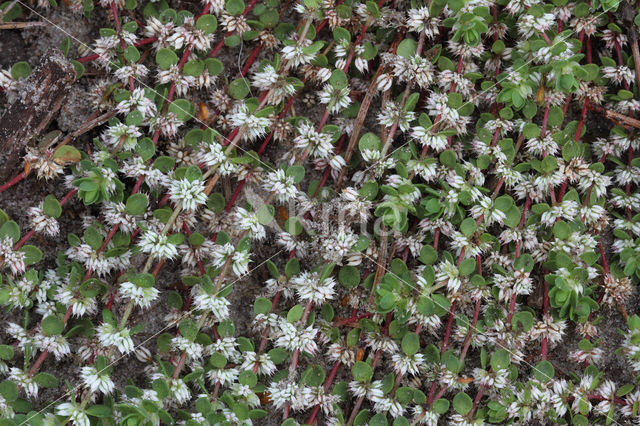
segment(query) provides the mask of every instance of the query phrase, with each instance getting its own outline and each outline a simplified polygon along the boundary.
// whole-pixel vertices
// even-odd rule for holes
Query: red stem
[[[26,177],[26,173],[23,171],[17,175],[9,181],[1,186],[0,187],[0,193],[4,192],[6,190],[12,186],[16,184]]]
[[[35,229],[32,229],[24,235],[14,246],[13,249],[16,250],[20,249],[35,233]]]
[[[78,190],[74,188],[75,189],[70,190],[59,202],[61,206],[62,206],[68,202],[78,191]]]
[[[255,61],[262,47],[262,44],[259,44],[259,45],[255,47],[248,58],[246,63],[244,67],[242,68],[241,72],[241,76],[245,76]]]

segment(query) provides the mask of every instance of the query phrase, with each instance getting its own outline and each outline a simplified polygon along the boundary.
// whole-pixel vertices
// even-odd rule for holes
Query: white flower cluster
[[[28,209],[28,213],[32,228],[37,232],[42,233],[53,238],[59,234],[59,224],[56,218],[47,215],[43,212],[42,203],[36,207],[31,207]]]
[[[110,323],[103,323],[102,325],[98,326],[96,330],[99,342],[103,347],[108,348],[114,346],[123,354],[128,354],[134,351],[134,344],[132,339],[130,336],[130,330],[124,328],[120,330]]]
[[[148,230],[143,233],[138,243],[138,245],[143,253],[146,253],[158,260],[172,259],[176,257],[178,253],[175,244],[170,243],[167,236],[151,230]]]
[[[261,117],[249,112],[247,105],[243,102],[236,105],[229,117],[229,120],[232,125],[241,129],[242,137],[245,140],[253,141],[265,135],[270,125],[270,120],[266,117]]]
[[[159,291],[154,287],[143,287],[128,281],[125,281],[120,284],[118,292],[123,299],[128,299],[134,302],[134,304],[141,308],[145,309],[150,307],[152,301],[156,300],[159,295]]]
[[[176,203],[181,203],[182,207],[185,211],[192,212],[196,210],[201,205],[205,204],[207,200],[207,196],[205,192],[205,185],[201,179],[190,180],[186,178],[181,179],[176,179],[171,182],[169,188],[170,199]]]
[[[0,256],[3,260],[3,265],[9,268],[11,272],[14,276],[20,274],[24,273],[25,269],[25,255],[23,252],[19,251],[13,249],[14,243],[10,236],[5,236],[0,243]]]

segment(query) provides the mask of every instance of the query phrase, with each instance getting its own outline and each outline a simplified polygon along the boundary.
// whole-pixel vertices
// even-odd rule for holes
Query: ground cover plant
[[[637,424],[640,418],[640,321],[636,286],[640,278],[640,119],[640,56],[637,37],[639,5],[617,0],[432,0],[428,1],[238,0],[173,1],[99,0],[12,0],[1,3],[0,41],[23,43],[0,72],[4,134],[4,181],[0,182],[0,316],[0,423],[10,425],[283,424],[369,425],[452,424]],[[54,65],[73,77],[61,95],[40,80]],[[50,108],[41,107],[47,96],[54,98]]]

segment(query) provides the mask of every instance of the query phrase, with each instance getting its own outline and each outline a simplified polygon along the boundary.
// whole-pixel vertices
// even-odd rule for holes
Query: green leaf
[[[24,245],[20,251],[26,255],[24,261],[25,265],[32,265],[39,262],[43,258],[43,253],[38,247],[31,245]]]
[[[154,156],[155,152],[155,145],[151,139],[147,137],[139,139],[136,145],[135,150],[142,158],[145,162]]]
[[[52,157],[54,162],[58,164],[63,165],[69,163],[77,163],[81,160],[82,156],[81,152],[73,146],[67,145],[63,145],[56,149]]]
[[[340,42],[340,41],[344,40],[350,43],[351,41],[351,35],[349,31],[344,28],[340,27],[336,27],[333,31],[333,37],[336,42]]]
[[[93,405],[89,407],[88,407],[86,411],[87,414],[94,417],[101,418],[108,418],[112,416],[112,409],[109,407],[105,405]]]
[[[222,72],[223,68],[223,65],[221,61],[215,58],[207,58],[204,62],[210,75],[218,75]]]
[[[388,422],[387,419],[386,414],[382,413],[377,413],[369,420],[368,425],[371,426],[388,426]]]
[[[177,118],[182,121],[187,121],[193,117],[194,112],[195,108],[192,103],[185,99],[176,99],[169,105],[168,110],[176,115]]]
[[[71,63],[74,68],[74,69],[76,76],[76,80],[80,79],[84,74],[85,69],[84,65],[76,60],[72,60]]]
[[[8,236],[12,239],[14,243],[18,242],[20,238],[21,232],[20,234],[20,229],[16,222],[12,221],[8,221],[3,224],[0,228],[0,237],[3,239]]]
[[[271,28],[275,27],[278,23],[280,18],[279,13],[275,10],[271,9],[267,10],[259,16],[259,21],[267,28]]]
[[[31,71],[31,67],[26,61],[21,61],[14,64],[11,68],[10,72],[12,77],[17,80],[22,78],[26,78],[30,75]]]
[[[371,181],[366,181],[358,191],[359,195],[370,201],[374,200],[377,195],[378,191],[378,186],[377,182]]]
[[[59,383],[58,379],[54,376],[48,373],[44,372],[40,372],[34,377],[34,381],[40,386],[47,388],[54,388],[58,387],[58,383]]]
[[[462,221],[462,222],[460,226],[460,231],[467,237],[469,237],[474,234],[477,228],[476,224],[476,220],[472,218],[467,218]]]
[[[433,314],[435,307],[434,303],[433,302],[430,298],[424,296],[419,298],[416,304],[416,307],[417,311],[423,315],[428,316]]]
[[[530,254],[526,253],[516,259],[514,263],[514,269],[518,270],[522,270],[526,272],[531,272],[535,264],[533,257]]]
[[[227,0],[225,4],[225,9],[230,15],[235,16],[242,14],[245,9],[245,5],[243,1],[241,0]]]
[[[378,151],[382,149],[382,143],[379,137],[373,133],[369,132],[361,137],[358,144],[359,150],[362,151],[369,150]]]
[[[295,275],[296,275],[300,272],[300,268],[299,261],[295,257],[291,259],[290,259],[285,266],[285,275],[289,278],[290,278]],[[274,276],[274,278],[278,278],[280,275],[276,267],[273,271],[271,271]]]
[[[438,255],[437,251],[430,245],[424,245],[420,252],[420,255],[418,259],[421,262],[426,265],[431,265],[437,261]]]
[[[348,79],[346,74],[343,70],[339,69],[335,69],[331,74],[329,82],[334,88],[341,89],[346,87],[348,83]]]
[[[196,23],[196,28],[201,30],[208,35],[214,33],[217,28],[217,20],[215,16],[210,14],[200,16]]]
[[[450,404],[448,400],[441,398],[433,402],[432,408],[435,412],[439,414],[443,414],[447,412],[449,409]]]
[[[292,235],[296,236],[301,234],[303,230],[303,226],[302,223],[299,218],[295,217],[290,217],[290,218],[286,220],[284,225],[285,227],[286,232],[287,232]]]
[[[521,311],[514,315],[512,319],[512,326],[514,330],[518,330],[518,326],[522,326],[522,331],[526,332],[530,330],[533,325],[533,315],[529,312],[525,311]]]
[[[179,325],[179,329],[182,336],[191,341],[195,341],[198,332],[198,328],[196,324],[193,320],[187,318],[181,321]]]
[[[632,392],[636,385],[629,383],[620,387],[616,392],[616,396],[621,397],[622,397]]]
[[[555,170],[557,166],[557,161],[555,157],[549,155],[549,156],[545,157],[541,162],[541,168],[544,173],[549,173]]]
[[[124,54],[124,56],[127,61],[134,63],[138,62],[140,58],[140,53],[136,47],[134,46],[129,46],[125,49]]]
[[[265,225],[269,224],[273,221],[273,217],[275,213],[275,209],[272,205],[268,204],[264,204],[256,211],[256,215],[260,224]]]
[[[162,48],[157,51],[155,58],[156,62],[160,68],[164,70],[168,70],[172,65],[176,65],[178,63],[179,59],[175,52],[167,48]]]
[[[205,68],[205,63],[200,60],[191,60],[186,63],[183,68],[183,74],[188,76],[199,77],[203,72]]]
[[[2,22],[10,22],[14,20],[19,17],[22,13],[22,9],[20,5],[12,1],[7,1],[2,3],[0,7],[3,11]],[[5,10],[10,6],[8,5],[13,5],[10,10]]]
[[[259,419],[267,416],[268,414],[269,413],[265,410],[259,409],[253,409],[249,411],[249,418],[252,419]]]
[[[84,240],[93,250],[97,250],[101,246],[103,242],[103,238],[99,231],[92,225],[85,230],[84,235]]]
[[[125,211],[130,215],[138,215],[143,214],[146,210],[148,206],[149,202],[148,201],[148,197],[144,194],[140,193],[136,193],[128,197],[126,202]]]
[[[254,387],[257,383],[257,377],[255,373],[252,372],[254,371],[249,370],[245,370],[240,373],[238,379],[241,384],[251,387]]]
[[[287,314],[287,320],[289,323],[293,323],[300,320],[302,318],[303,312],[303,308],[301,305],[297,304],[290,309]]]
[[[499,210],[505,213],[515,205],[513,198],[508,195],[504,195],[497,198],[496,199],[494,203],[494,207]]]
[[[506,369],[510,364],[510,356],[508,351],[504,349],[498,349],[491,357],[490,364],[494,371],[502,369]]]
[[[17,385],[13,382],[9,380],[5,380],[0,383],[0,394],[4,397],[6,401],[11,402],[17,400],[18,396],[18,390]]]
[[[357,361],[352,368],[352,375],[355,380],[359,382],[370,382],[373,376],[373,371],[370,365],[362,361]]]
[[[470,396],[463,392],[459,392],[453,397],[452,403],[454,410],[459,414],[464,416],[469,413],[473,406],[473,402]]]
[[[408,59],[412,58],[415,54],[417,49],[417,45],[416,41],[410,38],[402,40],[398,46],[396,53],[400,56]]]
[[[152,383],[152,389],[156,392],[158,396],[161,400],[167,398],[170,394],[170,389],[166,381],[162,378],[157,378],[159,379],[155,379]]]
[[[44,202],[42,209],[46,215],[55,218],[59,218],[62,213],[62,207],[58,201],[53,195],[50,194],[45,197]]]
[[[214,352],[209,359],[209,362],[214,368],[221,369],[225,367],[228,361],[227,360],[222,354],[218,352]]]
[[[358,268],[353,266],[347,265],[340,268],[338,275],[338,279],[341,285],[346,288],[353,288],[357,287],[361,280],[360,272]]]
[[[250,90],[250,86],[248,80],[244,78],[240,78],[233,81],[229,84],[229,95],[233,98],[237,100],[243,99],[249,94]]]
[[[327,303],[326,303],[322,305],[321,310],[321,316],[324,320],[329,322],[332,321],[335,315],[335,312],[331,304]]]
[[[56,316],[51,315],[46,317],[42,321],[42,330],[44,334],[48,336],[59,335],[61,334],[64,328],[64,324],[62,320]]]
[[[419,351],[420,347],[420,341],[418,335],[415,333],[406,333],[402,340],[401,346],[404,353],[409,356],[413,355]]]
[[[268,353],[269,356],[272,361],[277,365],[281,364],[288,358],[289,354],[287,351],[281,348],[272,348]]]
[[[399,402],[404,405],[404,404],[408,404],[412,402],[413,400],[414,391],[412,388],[408,387],[401,387],[396,390],[395,396],[398,401]]]
[[[237,35],[233,34],[229,36],[224,40],[225,47],[226,46],[231,48],[236,47],[242,43],[242,39]]]
[[[305,169],[303,166],[299,165],[293,165],[289,167],[288,167],[285,174],[288,176],[292,177],[295,183],[300,183],[303,179],[305,175]]]
[[[0,359],[3,360],[10,360],[13,358],[14,354],[14,350],[12,346],[6,345],[0,345]]]
[[[263,297],[258,297],[254,302],[254,313],[259,314],[268,314],[271,310],[272,306],[272,302],[268,299]]]
[[[302,374],[301,378],[301,382],[306,384],[310,386],[320,386],[324,383],[325,377],[325,373],[322,367],[318,365],[312,365]]]
[[[565,222],[562,220],[558,220],[560,221],[555,222],[552,229],[553,231],[553,235],[558,239],[562,240],[566,240],[571,234],[571,229],[569,225]]]
[[[548,360],[543,360],[536,365],[533,370],[534,376],[539,380],[543,382],[547,382],[552,379],[555,375],[555,370],[552,364]]]
[[[475,271],[476,267],[476,262],[475,258],[466,258],[460,263],[459,267],[459,271],[462,276],[467,276],[471,274]]]
[[[125,120],[127,125],[134,126],[139,126],[143,124],[144,118],[140,110],[136,109],[134,109],[134,110],[128,113]]]
[[[442,164],[447,167],[454,170],[457,164],[457,159],[455,153],[451,150],[445,150],[440,154],[439,159],[441,163]]]

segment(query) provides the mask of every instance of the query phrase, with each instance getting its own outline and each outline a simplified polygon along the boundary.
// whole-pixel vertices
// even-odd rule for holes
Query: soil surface
[[[26,20],[45,20],[50,26],[25,30],[0,30],[0,68],[7,69],[17,61],[26,61],[34,67],[45,52],[58,47],[67,36],[74,40],[69,55],[70,59],[82,56],[78,50],[79,42],[90,45],[98,35],[100,27],[112,27],[105,12],[96,8],[91,21],[72,13],[65,6],[40,12],[43,16],[25,16]],[[19,224],[24,233],[31,228],[25,212],[29,207],[37,205],[50,193],[61,199],[69,190],[60,180],[46,182],[31,175],[24,181],[0,194],[0,207]],[[618,383],[631,383],[635,378],[623,358],[614,354],[614,350],[622,344],[623,336],[617,330],[627,328],[619,310],[605,307],[601,311],[602,321],[598,326],[600,345],[606,355],[599,366],[609,378],[615,378]],[[91,82],[105,76],[105,70],[87,65],[86,76],[73,85],[61,110],[46,131],[58,129],[67,132],[75,130],[94,113],[90,94]],[[254,317],[252,302],[262,291],[262,283],[270,277],[265,267],[258,267],[253,273],[235,283],[233,292],[230,297],[232,318],[236,326],[236,335],[251,336],[258,342],[260,336],[253,331],[251,321]],[[98,214],[97,208],[84,206],[76,196],[64,206],[64,213],[60,220],[61,232],[57,238],[46,238],[36,234],[30,243],[38,246],[44,253],[44,257],[37,269],[55,268],[57,254],[68,248],[67,233],[82,230],[83,214]],[[140,322],[146,323],[145,331],[133,337],[136,346],[161,330],[165,323],[164,317],[171,312],[166,299],[167,291],[161,291],[162,299],[142,315],[134,314],[129,321],[132,326]],[[567,329],[564,341],[549,352],[549,359],[561,373],[567,374],[575,370],[575,364],[569,361],[568,354],[575,349],[580,338],[575,330]],[[112,378],[120,389],[131,380],[139,384],[143,382],[145,364],[130,355],[125,361],[116,363]],[[51,355],[41,367],[41,371],[55,371],[55,376],[67,378],[73,386],[78,383],[77,366],[83,362],[70,357],[58,362]],[[281,269],[286,261],[279,253],[272,233],[268,233],[267,239],[253,251],[252,268],[261,265],[266,259],[273,258]],[[160,290],[179,288],[180,276],[178,263],[167,263],[156,280]],[[589,138],[608,135],[611,124],[590,112],[586,122]],[[282,142],[268,147],[263,159],[276,163],[291,149],[291,142]],[[59,389],[43,390],[33,405],[36,410],[61,397],[62,385]],[[305,94],[314,92],[306,88],[295,101],[294,108],[318,122],[322,112],[316,113],[304,103]],[[222,60],[227,70],[238,68],[238,49],[223,49],[217,57]],[[362,132],[377,128],[376,117],[381,100],[375,99]],[[95,130],[81,136],[74,141],[75,145],[86,150],[93,138],[99,136],[99,130]],[[626,305],[629,316],[639,312],[640,297],[636,292]],[[22,321],[14,312],[1,311],[0,324]],[[186,7],[195,12],[201,6],[191,2],[170,2],[177,9]],[[471,350],[465,364],[472,366],[480,365],[478,351]],[[259,424],[280,424],[279,413],[261,420]],[[579,112],[573,105],[569,110],[565,123],[578,117]],[[0,115],[10,101],[0,93]],[[0,326],[0,342],[10,341],[4,326]],[[325,366],[327,372],[331,367],[321,355],[312,361]],[[341,369],[335,381],[350,379],[345,369]],[[156,349],[154,338],[143,345],[153,353]],[[23,162],[11,164],[15,175],[23,169]],[[133,266],[141,267],[145,259],[140,256],[133,259]],[[318,179],[322,175],[318,172],[308,173],[307,179]],[[262,51],[257,63],[271,53]],[[124,304],[116,300],[115,309],[122,309]],[[336,315],[348,316],[346,312],[336,311]],[[239,53],[246,58],[246,48]],[[257,149],[257,144],[246,149]],[[29,327],[35,326],[35,321],[31,321]]]

